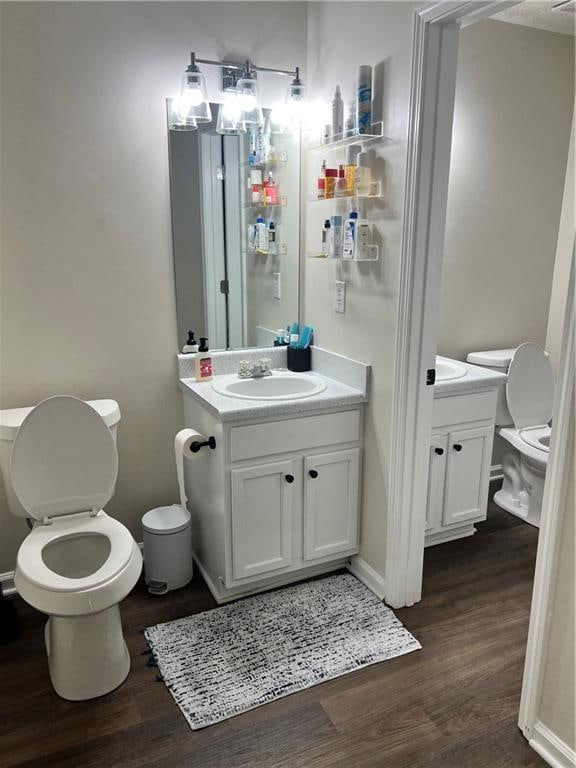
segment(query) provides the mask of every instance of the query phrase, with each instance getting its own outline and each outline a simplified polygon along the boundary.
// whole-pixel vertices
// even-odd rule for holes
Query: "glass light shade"
[[[197,130],[197,123],[194,117],[182,117],[180,110],[179,97],[173,98],[170,105],[169,130],[190,131]]]
[[[227,135],[238,135],[246,132],[246,124],[240,119],[242,112],[238,95],[234,92],[226,92],[223,103],[219,107],[216,132],[220,134]]]
[[[208,100],[205,79],[203,74],[199,71],[186,71],[183,76],[179,99],[179,112],[182,119],[192,118],[197,122],[210,122],[212,118],[210,106]]]
[[[238,80],[236,90],[241,110],[240,120],[246,124],[251,124],[262,125],[264,121],[262,110],[259,103],[257,82],[255,78],[251,76],[244,76]]]

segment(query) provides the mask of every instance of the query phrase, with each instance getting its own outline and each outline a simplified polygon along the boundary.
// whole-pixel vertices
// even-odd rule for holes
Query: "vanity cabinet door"
[[[232,558],[234,578],[247,578],[290,566],[293,560],[292,533],[296,479],[294,461],[281,461],[231,471]]]
[[[489,427],[478,428],[451,432],[448,439],[445,501],[443,521],[445,525],[481,519],[486,515],[486,508],[489,482],[490,460],[492,447],[493,429]]]
[[[448,438],[448,434],[432,434],[429,456],[429,469],[425,532],[442,527],[445,484]]]
[[[309,561],[343,553],[349,553],[358,547],[359,461],[361,452],[359,448],[304,457],[304,560]]]

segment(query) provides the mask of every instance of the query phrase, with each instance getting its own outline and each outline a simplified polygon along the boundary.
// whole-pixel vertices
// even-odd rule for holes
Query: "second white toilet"
[[[502,460],[503,482],[502,488],[494,495],[494,501],[502,508],[539,528],[544,484],[549,452],[551,432],[550,421],[552,417],[555,386],[553,372],[546,352],[536,344],[529,342],[512,349],[494,350],[469,353],[467,362],[506,372],[507,380],[500,393],[496,421],[499,435],[505,439],[512,449],[505,454]]]

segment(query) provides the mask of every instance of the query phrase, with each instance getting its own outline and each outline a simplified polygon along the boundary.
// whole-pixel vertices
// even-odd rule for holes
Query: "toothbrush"
[[[299,337],[298,346],[299,349],[306,349],[311,345],[313,337],[313,329],[311,326],[305,325]]]

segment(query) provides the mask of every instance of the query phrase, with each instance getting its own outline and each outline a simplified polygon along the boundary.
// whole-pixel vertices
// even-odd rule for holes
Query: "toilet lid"
[[[524,343],[518,347],[510,364],[506,386],[507,402],[516,429],[547,424],[552,416],[555,386],[553,372],[547,356],[541,347],[533,343]]]
[[[56,396],[43,401],[31,411],[20,426],[12,447],[11,474],[14,490],[21,504],[30,516],[38,520],[45,518],[102,508],[113,495],[118,466],[117,450],[112,434],[102,418],[90,405],[79,399],[67,396]]]

